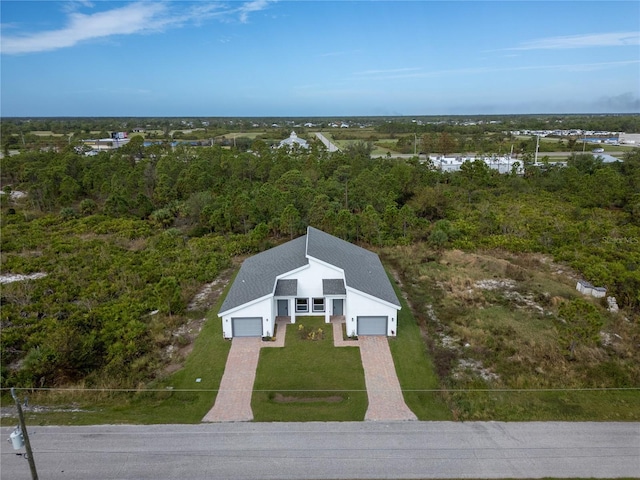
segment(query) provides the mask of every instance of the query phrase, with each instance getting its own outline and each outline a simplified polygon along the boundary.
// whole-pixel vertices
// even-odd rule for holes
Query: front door
[[[343,315],[343,299],[333,299],[333,315]]]
[[[278,312],[277,315],[280,316],[284,316],[288,317],[289,315],[288,309],[289,301],[285,299],[283,300],[278,298],[277,303],[277,308]]]

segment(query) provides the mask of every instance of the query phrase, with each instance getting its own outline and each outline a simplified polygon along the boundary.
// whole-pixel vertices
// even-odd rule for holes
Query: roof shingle
[[[307,234],[291,241],[256,255],[245,260],[219,311],[224,312],[272,293],[287,296],[295,296],[297,292],[297,280],[279,280],[276,286],[276,277],[309,264],[308,256],[342,269],[345,275],[345,283],[338,279],[323,279],[323,294],[345,294],[347,286],[400,307],[400,303],[387,276],[378,256],[374,253],[309,226]]]

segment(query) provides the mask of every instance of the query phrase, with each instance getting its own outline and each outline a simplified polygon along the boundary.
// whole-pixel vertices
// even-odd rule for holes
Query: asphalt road
[[[484,422],[350,422],[346,423],[226,423],[191,425],[53,427],[30,427],[29,431],[40,480],[79,479],[83,480],[116,479],[398,479],[429,478],[640,477],[640,423],[572,423],[550,422],[518,423]],[[29,479],[28,461],[16,455],[8,442],[2,441],[0,478],[8,480]],[[2,438],[8,438],[11,428],[1,428]]]
[[[328,152],[334,152],[339,150],[339,149],[336,145],[331,142],[321,133],[319,132],[314,133],[316,134],[317,138],[321,140],[327,148]]]

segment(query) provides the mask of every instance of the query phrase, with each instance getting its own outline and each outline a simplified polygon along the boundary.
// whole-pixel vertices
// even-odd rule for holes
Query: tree
[[[421,152],[428,155],[436,150],[436,140],[433,134],[425,133],[421,139]]]
[[[159,309],[162,312],[170,315],[179,313],[183,311],[185,307],[185,305],[181,297],[181,290],[178,280],[172,276],[165,277],[162,277],[155,287],[155,292],[158,303]]]
[[[440,152],[444,155],[454,152],[456,148],[456,142],[454,138],[450,134],[446,132],[442,132],[438,137],[438,148]]]
[[[80,202],[79,208],[80,206],[80,212],[84,215],[90,215],[96,212],[98,207],[95,201],[91,199],[85,199]]]
[[[348,165],[342,165],[337,168],[334,174],[334,176],[339,182],[344,183],[344,208],[347,209],[349,208],[348,191],[348,184],[351,177],[351,167]]]
[[[71,176],[65,175],[60,184],[60,195],[59,199],[61,204],[66,205],[70,204],[77,199],[81,191],[80,185]]]
[[[283,211],[280,217],[280,231],[284,233],[288,233],[290,236],[291,240],[297,232],[299,228],[300,224],[300,215],[298,211],[293,204],[289,204]]]
[[[449,239],[447,234],[443,230],[439,229],[434,229],[429,236],[429,243],[438,249],[438,250],[442,250],[448,241]]]
[[[373,245],[382,245],[381,226],[381,222],[379,214],[372,205],[368,204],[359,216],[360,224],[360,229],[364,240]]]

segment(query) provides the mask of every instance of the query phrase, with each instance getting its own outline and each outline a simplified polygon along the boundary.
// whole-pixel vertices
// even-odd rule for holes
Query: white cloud
[[[570,49],[590,47],[634,46],[635,45],[640,45],[640,32],[612,32],[614,33],[590,34],[582,35],[560,36],[539,39],[524,43],[519,46],[507,49],[510,50],[529,50],[552,49]]]
[[[49,51],[73,46],[80,42],[92,39],[103,38],[114,35],[125,35],[156,30],[161,30],[173,21],[166,15],[167,9],[166,4],[134,3],[118,8],[92,14],[70,13],[67,24],[63,29],[35,33],[28,35],[2,36],[1,53],[16,54]]]
[[[20,54],[50,51],[71,47],[81,42],[96,39],[102,39],[116,35],[127,35],[157,32],[182,26],[187,22],[198,23],[209,18],[238,15],[241,22],[246,22],[249,14],[266,8],[270,2],[269,0],[256,0],[244,3],[240,8],[231,9],[219,3],[199,2],[184,9],[182,2],[152,2],[140,1],[128,4],[122,7],[90,14],[81,14],[74,9],[80,5],[91,6],[89,2],[76,2],[73,9],[68,10],[67,23],[62,29],[25,34],[3,35],[0,41],[0,52],[4,54]]]
[[[248,19],[249,14],[267,8],[269,4],[274,2],[274,0],[253,0],[243,4],[238,10],[240,15],[239,17],[241,22],[246,23]]]

